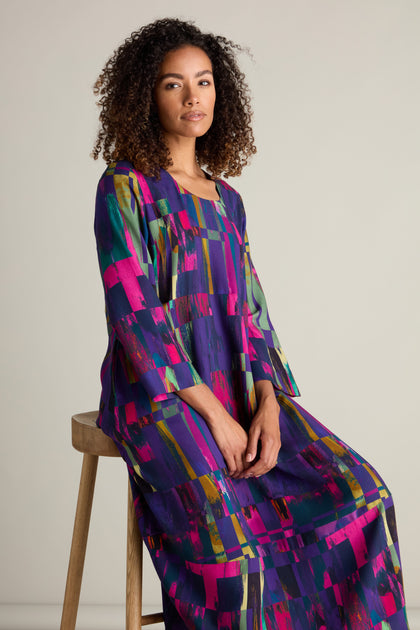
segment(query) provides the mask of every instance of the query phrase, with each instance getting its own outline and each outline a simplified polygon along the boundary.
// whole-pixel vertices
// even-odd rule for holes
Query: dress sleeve
[[[143,212],[139,183],[134,173],[121,174],[110,172],[100,180],[97,193],[94,225],[100,269],[105,293],[105,304],[110,335],[115,335],[122,346],[130,367],[130,380],[139,381],[152,400],[160,401],[173,396],[177,390],[199,384],[202,380],[181,343],[177,338],[156,291],[157,282],[153,260],[147,246],[148,236],[147,223]]]
[[[300,394],[286,357],[282,349],[270,319],[265,298],[261,284],[251,258],[249,243],[245,222],[246,218],[244,212],[243,221],[244,261],[246,284],[246,303],[249,339],[249,350],[252,372],[254,381],[267,379],[271,381],[276,389],[286,392],[292,396],[299,396]]]

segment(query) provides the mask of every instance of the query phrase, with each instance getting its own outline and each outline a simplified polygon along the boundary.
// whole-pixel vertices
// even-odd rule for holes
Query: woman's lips
[[[204,118],[205,116],[204,112],[198,111],[192,111],[183,115],[181,118],[185,120],[192,121],[198,121]]]

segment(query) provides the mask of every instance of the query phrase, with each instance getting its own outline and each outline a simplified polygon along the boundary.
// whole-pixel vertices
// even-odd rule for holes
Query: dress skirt
[[[286,394],[280,391],[277,397],[281,409],[279,417],[282,443],[276,467],[259,478],[235,480],[228,476],[224,460],[203,418],[180,398],[167,400],[153,414],[124,425],[114,437],[128,466],[140,529],[162,584],[166,630],[196,629],[271,630],[407,629],[407,623],[393,501],[389,489],[373,467]]]

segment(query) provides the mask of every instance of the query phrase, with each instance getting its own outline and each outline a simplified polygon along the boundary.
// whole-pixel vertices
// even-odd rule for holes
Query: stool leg
[[[87,541],[98,461],[98,456],[84,453],[80,482],[76,512],[73,533],[65,592],[62,614],[60,630],[74,630],[76,623]]]
[[[142,574],[143,546],[137,522],[130,483],[129,481],[128,494],[127,536],[126,599],[126,630],[141,630],[142,626]]]

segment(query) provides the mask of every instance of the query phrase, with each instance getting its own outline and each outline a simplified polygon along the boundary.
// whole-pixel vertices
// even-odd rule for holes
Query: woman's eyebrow
[[[165,79],[168,78],[174,78],[181,79],[181,81],[184,77],[182,74],[170,72],[163,75],[162,75],[158,78],[158,82],[160,82]],[[201,70],[195,74],[195,78],[201,77],[202,76],[206,74],[210,74],[211,75],[213,74],[211,70]]]

